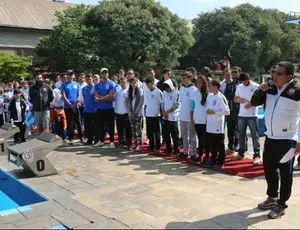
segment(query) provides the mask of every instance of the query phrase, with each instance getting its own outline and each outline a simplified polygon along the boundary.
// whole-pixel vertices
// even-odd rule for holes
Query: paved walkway
[[[48,228],[60,225],[73,229],[109,228],[113,229],[138,228],[184,228],[215,228],[219,229],[228,228],[258,229],[263,228],[300,228],[299,208],[300,204],[300,173],[295,173],[294,188],[293,195],[289,202],[290,206],[285,216],[278,220],[269,220],[266,216],[267,212],[263,212],[255,208],[258,202],[265,198],[265,184],[264,177],[249,179],[217,173],[213,171],[169,161],[156,157],[140,154],[107,149],[95,149],[77,144],[73,146],[64,146],[49,154],[49,158],[58,170],[58,175],[39,178],[22,178],[21,181],[47,196],[49,200],[43,203],[32,205],[32,211],[25,212],[21,210],[17,213],[8,215],[0,214],[0,228]],[[13,165],[8,163],[5,156],[0,156],[0,167],[20,177],[23,173]]]

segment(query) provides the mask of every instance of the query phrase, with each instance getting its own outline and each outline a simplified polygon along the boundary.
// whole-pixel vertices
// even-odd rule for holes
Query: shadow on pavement
[[[93,158],[109,157],[109,161],[116,161],[118,164],[118,166],[124,166],[135,165],[139,166],[133,170],[140,171],[149,171],[145,174],[154,175],[160,174],[173,175],[187,175],[192,173],[196,173],[201,171],[205,172],[212,171],[197,167],[196,167],[178,162],[170,161],[162,158],[149,155],[143,153],[139,153],[116,148],[117,149],[101,148],[94,148],[91,146],[83,146],[77,144],[73,146],[62,146],[56,149],[56,151],[69,152],[73,152],[77,155],[88,155]]]
[[[232,229],[247,229],[251,225],[268,220],[267,213],[266,211],[262,211],[256,208],[252,209],[229,213],[224,214],[213,217],[199,221],[191,222],[171,222],[166,225],[165,229],[225,229],[223,228]]]

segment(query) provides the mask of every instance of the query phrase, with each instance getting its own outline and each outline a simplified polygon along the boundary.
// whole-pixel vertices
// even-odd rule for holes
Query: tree
[[[114,70],[121,68],[130,68],[141,69],[157,65],[162,67],[167,66],[172,67],[178,65],[178,58],[187,54],[188,50],[193,44],[194,40],[190,30],[186,21],[173,14],[166,8],[152,0],[104,0],[94,7],[88,7],[83,5],[68,9],[62,13],[57,14],[59,24],[55,27],[51,36],[42,39],[38,46],[38,54],[41,56],[46,56],[48,63],[52,70],[62,70],[67,68],[71,68],[77,71],[99,70],[99,66],[105,66]]]
[[[93,51],[95,43],[91,35],[91,29],[84,25],[83,21],[85,14],[89,9],[89,6],[79,5],[78,6],[70,8],[62,12],[57,12],[56,15],[59,23],[54,28],[52,35],[41,38],[37,47],[37,54],[42,57],[46,57],[45,63],[51,71],[64,71],[67,69],[73,69],[79,72],[88,71],[99,69],[98,63],[98,57],[95,57]]]
[[[14,80],[19,80],[22,76],[22,78],[26,78],[31,75],[29,70],[31,65],[31,57],[22,57],[15,55],[9,54],[4,52],[0,52],[0,82],[8,82]]]
[[[233,8],[224,7],[211,12],[201,13],[197,18],[193,20],[194,26],[193,34],[196,41],[195,45],[189,50],[189,55],[182,60],[182,64],[188,61],[199,67],[211,63],[213,59],[220,60],[225,56],[229,58],[232,64],[241,66],[245,71],[252,72],[257,72],[261,70],[268,71],[272,65],[281,60],[291,60],[295,61],[299,55],[300,47],[300,28],[295,25],[289,25],[285,23],[286,15],[278,10],[268,9],[263,9],[259,7],[255,7],[250,4],[243,4]]]

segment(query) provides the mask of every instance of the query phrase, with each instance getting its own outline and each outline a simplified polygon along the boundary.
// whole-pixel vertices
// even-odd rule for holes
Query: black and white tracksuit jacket
[[[260,89],[257,90],[252,97],[251,101],[251,105],[254,106],[265,104],[265,114],[266,136],[271,139],[284,140],[295,140],[300,142],[300,134],[298,125],[298,121],[300,114],[300,88],[292,81],[285,85],[280,89],[275,86],[265,92]]]

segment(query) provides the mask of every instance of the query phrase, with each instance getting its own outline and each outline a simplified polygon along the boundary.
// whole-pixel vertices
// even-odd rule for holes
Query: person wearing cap
[[[8,109],[10,116],[11,122],[16,126],[19,128],[20,132],[14,134],[14,142],[17,143],[26,142],[25,135],[26,126],[24,122],[25,120],[26,112],[28,109],[25,102],[22,98],[21,95],[22,93],[20,89],[15,89],[13,95],[14,95],[9,105]]]
[[[251,80],[250,79],[250,75],[245,72],[240,74],[239,79],[240,83],[237,87],[235,94],[234,102],[240,104],[238,119],[239,147],[238,154],[232,158],[232,161],[236,161],[244,159],[245,154],[245,139],[247,130],[247,126],[249,126],[253,143],[253,153],[254,151],[253,160],[253,164],[258,166],[261,162],[260,157],[261,159],[260,150],[260,145],[258,133],[257,119],[258,115],[258,107],[252,106],[250,102],[253,94],[259,87],[259,85]]]
[[[78,104],[79,102],[79,91],[80,85],[76,82],[72,80],[76,77],[75,76],[72,70],[68,70],[67,73],[68,81],[63,84],[62,85],[62,96],[64,103],[64,108],[67,120],[67,130],[68,142],[66,139],[66,143],[73,145],[74,133],[74,129],[75,125],[77,126],[78,136],[81,142],[83,142],[83,135],[81,127],[79,119],[80,119],[79,112]]]
[[[101,82],[95,85],[94,90],[94,96],[96,104],[97,111],[96,112],[97,127],[99,139],[98,143],[95,144],[94,147],[100,147],[104,146],[105,134],[105,124],[106,122],[108,127],[109,133],[109,137],[110,141],[109,146],[111,149],[115,148],[114,141],[114,117],[113,98],[115,90],[115,86],[114,82],[109,79],[109,72],[107,68],[102,68],[100,71],[101,78]]]
[[[29,101],[32,105],[32,110],[34,114],[36,121],[35,123],[37,127],[39,132],[49,132],[50,118],[50,103],[52,102],[53,98],[53,92],[50,86],[44,82],[42,75],[38,74],[35,79],[35,83],[29,90]]]
[[[266,137],[264,145],[263,159],[264,171],[267,184],[267,199],[263,202],[257,205],[259,209],[266,210],[272,210],[268,213],[269,218],[276,219],[284,215],[287,207],[286,203],[291,196],[293,180],[293,166],[295,158],[292,154],[292,159],[287,159],[286,161],[280,162],[284,155],[290,151],[296,155],[300,154],[300,130],[298,126],[298,122],[300,115],[300,87],[295,84],[293,80],[294,76],[294,65],[288,61],[283,61],[278,64],[273,81],[274,85],[268,85],[268,83],[262,83],[259,88],[254,94],[251,99],[251,105],[254,106],[265,104],[265,113]]]

